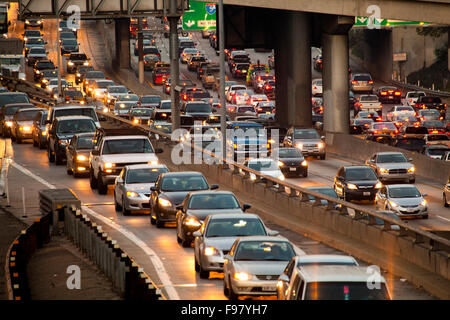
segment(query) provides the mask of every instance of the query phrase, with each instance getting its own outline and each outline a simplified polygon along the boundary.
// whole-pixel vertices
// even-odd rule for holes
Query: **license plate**
[[[264,286],[266,287],[262,287],[262,291],[276,291],[275,287],[269,286]]]
[[[393,97],[391,96],[389,96],[389,99],[393,99]]]
[[[371,193],[369,192],[363,192],[363,195],[366,196],[370,196]]]
[[[296,171],[296,168],[290,168],[290,171]]]

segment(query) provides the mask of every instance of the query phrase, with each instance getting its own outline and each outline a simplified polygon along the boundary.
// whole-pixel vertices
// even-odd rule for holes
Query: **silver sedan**
[[[238,299],[239,296],[259,296],[276,295],[276,287],[278,278],[292,257],[296,255],[294,248],[290,241],[283,237],[263,236],[251,236],[238,238],[233,245],[228,255],[225,255],[224,272],[224,294],[231,300]]]
[[[133,211],[145,212],[150,210],[150,205],[149,201],[150,189],[155,183],[161,173],[169,172],[168,168],[164,165],[159,165],[142,164],[136,165],[125,166],[115,181],[114,196],[115,210],[119,211],[123,210],[123,215],[129,215]]]
[[[421,194],[416,186],[407,184],[400,184],[398,185],[393,185],[383,186],[377,194],[376,197],[376,203],[377,209],[393,211],[400,219],[415,218],[419,218],[428,219],[428,207],[427,202],[424,198],[427,194]]]
[[[375,154],[368,160],[366,162],[367,165],[373,168],[377,175],[379,180],[383,182],[390,181],[407,181],[410,183],[415,183],[415,169],[414,165],[410,161],[412,160],[407,158],[400,152],[380,152]]]
[[[228,213],[226,214],[217,214],[208,216],[203,223],[202,229],[193,233],[195,237],[194,244],[195,266],[195,271],[200,273],[200,278],[208,278],[210,271],[222,272],[224,263],[224,255],[228,254],[235,240],[240,236],[274,236],[279,235],[277,231],[267,229],[258,215],[249,213],[233,214]]]

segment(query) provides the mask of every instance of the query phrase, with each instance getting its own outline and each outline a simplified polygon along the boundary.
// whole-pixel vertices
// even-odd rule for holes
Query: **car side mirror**
[[[219,185],[216,184],[212,184],[210,188],[210,190],[214,190],[219,189]]]
[[[91,152],[93,156],[99,156],[100,155],[100,151],[96,149],[93,149]]]
[[[199,231],[195,231],[195,233],[194,231],[192,235],[195,237],[201,237],[202,235],[203,234]]]
[[[156,154],[161,153],[163,153],[163,149],[161,148],[156,148],[155,151]]]
[[[279,235],[279,231],[273,230],[269,230],[268,232],[268,236],[277,236]]]
[[[408,158],[408,161],[411,162],[414,160],[412,158]]]
[[[155,186],[153,186],[149,188],[151,189],[149,190],[154,191],[158,191],[158,188]]]
[[[232,257],[231,256],[227,254],[228,255],[225,255],[223,256],[224,260],[232,260]]]
[[[120,177],[118,177],[116,181],[117,184],[122,184],[123,183],[123,179]]]
[[[427,195],[427,193],[423,193],[422,196],[422,197],[426,197]]]
[[[278,280],[284,282],[289,282],[289,277],[287,275],[283,274],[279,276]]]
[[[243,204],[243,210],[244,212],[252,207],[251,206],[250,204],[249,204]]]

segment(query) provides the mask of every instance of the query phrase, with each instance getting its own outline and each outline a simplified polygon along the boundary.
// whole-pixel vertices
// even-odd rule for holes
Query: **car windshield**
[[[42,73],[42,74],[44,78],[48,78],[57,77],[58,75],[56,71],[54,70],[44,70]]]
[[[35,48],[31,48],[29,54],[44,54],[45,56],[46,52],[45,48],[37,47],[33,47]]]
[[[159,56],[158,56],[154,54],[147,54],[144,56],[144,60],[147,61],[160,61],[160,60]]]
[[[157,121],[167,121],[171,114],[170,112],[156,112],[155,115],[154,120]]]
[[[102,73],[104,72],[98,71],[89,71],[86,75],[86,79],[104,79],[105,77],[106,76]]]
[[[346,171],[346,178],[351,181],[354,180],[377,180],[377,178],[374,172],[371,168],[348,168]]]
[[[181,175],[183,176],[167,176],[162,179],[161,184],[161,190],[164,191],[176,192],[177,191],[187,191],[208,190],[209,186],[206,181],[204,177],[199,175],[191,176]]]
[[[157,96],[143,96],[141,99],[141,103],[155,103],[159,104],[161,101],[161,97]]]
[[[437,156],[441,156],[447,151],[449,150],[447,149],[433,149],[435,148],[431,149],[432,148],[428,149],[428,154],[430,155]]]
[[[197,49],[191,48],[187,48],[182,52],[189,54],[195,54],[199,53],[199,50]]]
[[[63,108],[55,110],[54,118],[55,117],[68,116],[75,115],[73,116],[79,115],[91,117],[94,121],[98,121],[98,119],[94,110],[91,106],[87,108],[66,108],[68,109]]]
[[[354,125],[362,125],[369,124],[373,123],[373,120],[371,119],[355,119],[354,121]]]
[[[186,105],[186,113],[194,113],[198,112],[207,113],[212,113],[212,111],[210,105],[206,104],[190,104]]]
[[[114,84],[112,81],[97,81],[96,86],[98,88],[103,88],[103,89],[108,87]]]
[[[192,98],[197,99],[205,98],[209,98],[211,97],[209,93],[210,92],[193,92],[191,96]]]
[[[76,39],[76,37],[74,33],[70,32],[63,32],[61,33],[60,34],[60,39]]]
[[[32,45],[39,44],[44,45],[45,43],[43,39],[41,38],[37,39],[29,39],[26,43],[26,45]]]
[[[259,219],[249,218],[227,218],[225,219],[211,219],[207,227],[205,235],[207,237],[226,237],[249,236],[259,236],[257,235],[265,236],[266,232],[264,227],[262,223]]]
[[[39,30],[27,30],[24,32],[25,36],[26,37],[40,37],[41,35]]]
[[[441,135],[428,135],[427,140],[430,141],[437,141],[448,140],[446,141],[450,140],[448,136],[443,134]]]
[[[414,110],[414,109],[410,107],[406,107],[406,106],[404,107],[396,107],[396,111],[409,111],[413,112]]]
[[[95,132],[96,128],[96,126],[92,119],[73,119],[69,120],[59,121],[57,128],[57,132],[62,134],[71,133]]]
[[[169,101],[165,101],[167,102],[161,102],[161,104],[159,108],[160,109],[165,109],[163,110],[167,109],[171,110],[171,102]]]
[[[18,112],[17,116],[17,120],[20,121],[29,121],[34,120],[35,117],[37,113],[41,111],[42,110],[37,109],[35,110],[30,110],[19,112]]]
[[[406,157],[402,154],[379,154],[377,158],[377,163],[402,163],[407,162],[407,161]]]
[[[0,107],[7,104],[24,103],[29,103],[30,101],[27,95],[25,94],[12,93],[9,93],[5,94],[0,94]]]
[[[409,138],[407,139],[401,139],[397,141],[396,146],[402,148],[407,148],[420,149],[425,143],[426,142],[422,139],[418,138]]]
[[[422,124],[425,127],[444,127],[444,123],[441,121],[423,121]]]
[[[49,82],[48,86],[49,84],[49,86],[58,85],[58,79],[51,79]],[[62,86],[67,86],[68,83],[67,82],[65,79],[61,79],[61,82]]]
[[[432,109],[424,109],[426,110],[421,110],[420,113],[421,115],[426,116],[439,116],[440,114],[438,110]]]
[[[55,67],[53,63],[54,62],[38,62],[36,66],[37,69],[55,69]]]
[[[128,184],[147,183],[155,183],[161,173],[164,173],[170,171],[166,168],[142,168],[138,169],[130,169],[127,174],[126,179],[126,183]]]
[[[392,123],[388,123],[384,122],[386,123],[375,123],[373,124],[373,128],[377,130],[396,130],[396,128],[394,124]]]
[[[84,54],[71,54],[69,59],[72,60],[87,60],[87,56]]]
[[[279,152],[279,158],[303,158],[301,151],[300,151],[296,148],[290,148],[288,149],[279,149],[278,154]]]
[[[139,108],[135,109],[132,109],[131,111],[131,115],[136,116],[150,116],[153,110],[149,108]]]
[[[250,112],[254,113],[255,111],[254,107],[248,106],[240,106],[242,107],[237,107],[237,112],[240,113],[246,112]]]
[[[155,153],[148,139],[141,138],[143,139],[114,139],[105,141],[103,148],[102,154],[118,154],[139,153]]]
[[[134,94],[129,94],[131,95],[124,95],[119,97],[118,100],[119,101],[139,101],[139,96]]]
[[[401,187],[396,188],[390,188],[389,191],[389,197],[392,198],[414,198],[421,197],[421,195],[417,188],[413,187]]]
[[[232,127],[234,129],[233,134],[235,137],[240,138],[244,138],[243,136],[253,137],[260,136],[264,136],[266,133],[264,127],[254,126],[236,125]]]
[[[240,208],[239,202],[237,200],[234,195],[230,194],[222,194],[218,193],[214,194],[213,193],[209,194],[200,194],[191,196],[188,206],[188,209],[236,209]]]
[[[283,241],[242,241],[238,246],[235,253],[235,261],[255,260],[260,261],[290,261],[293,256],[296,256],[292,246],[289,242]]]
[[[65,45],[77,45],[77,40],[75,39],[64,39],[63,41],[62,39],[62,43],[63,47]]]
[[[93,136],[79,136],[77,140],[77,149],[92,149],[94,144],[93,141]]]
[[[108,88],[108,92],[111,93],[128,93],[128,91],[126,87],[124,86],[109,86]]]
[[[248,163],[248,167],[251,169],[258,171],[270,171],[279,170],[279,168],[276,162],[272,160],[268,161],[264,160],[255,160],[257,161],[252,161]]]
[[[369,288],[366,281],[362,282],[311,282],[307,284],[304,299],[307,300],[388,300],[389,298],[386,287],[384,283],[378,283],[380,288]]]
[[[294,133],[294,138],[297,139],[320,139],[320,137],[316,131],[314,130],[295,130]]]

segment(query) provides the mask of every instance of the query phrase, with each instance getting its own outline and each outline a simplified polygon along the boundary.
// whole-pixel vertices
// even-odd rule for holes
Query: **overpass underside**
[[[323,96],[325,108],[324,121],[324,131],[348,133],[349,127],[349,112],[348,95],[349,91],[348,64],[348,32],[354,21],[354,17],[337,16],[295,11],[290,11],[227,5],[224,9],[225,25],[225,47],[230,48],[263,48],[274,49],[276,66],[275,73],[277,83],[276,88],[277,121],[283,126],[293,126],[312,127],[311,96],[311,46],[322,47],[323,65]]]

